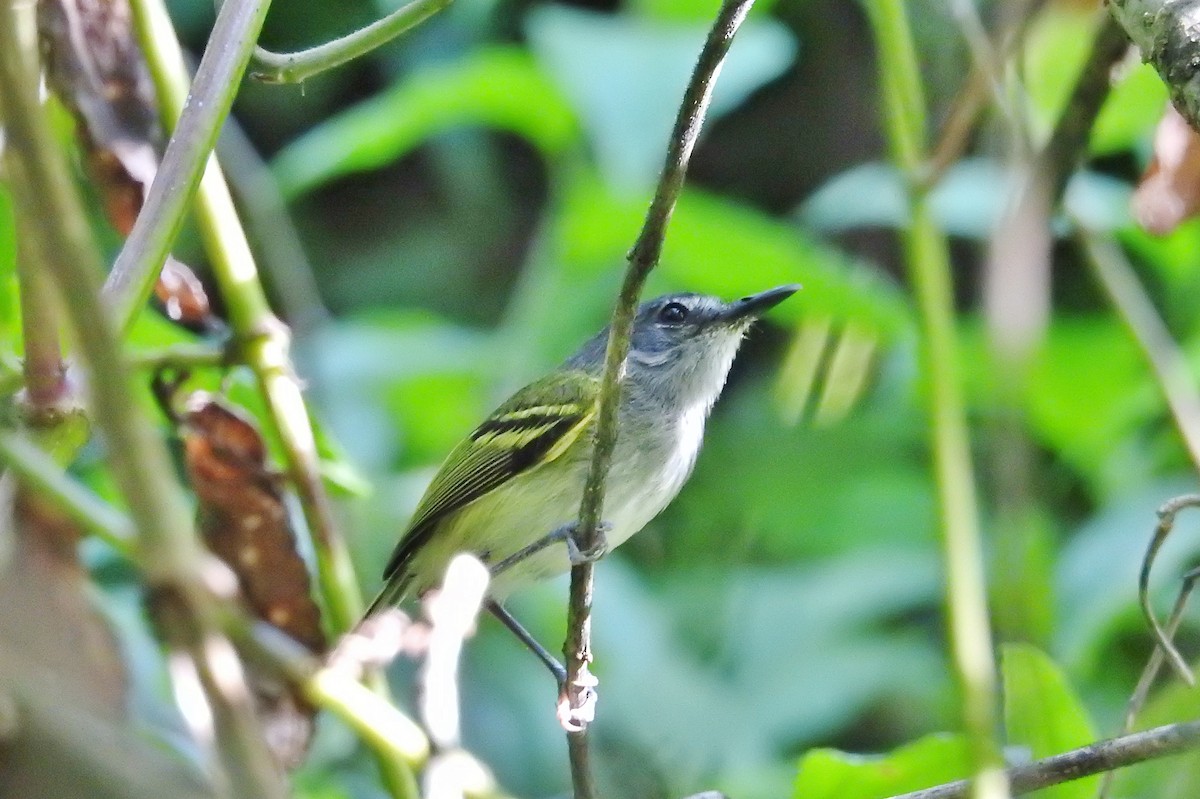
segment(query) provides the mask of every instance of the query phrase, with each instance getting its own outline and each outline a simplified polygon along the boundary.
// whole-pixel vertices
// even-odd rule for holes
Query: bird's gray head
[[[797,291],[801,287],[791,284],[729,302],[708,295],[687,293],[665,295],[641,304],[635,317],[628,361],[628,386],[635,386],[637,392],[667,404],[691,405],[697,403],[712,404],[720,393],[743,335],[758,317]],[[602,367],[608,332],[606,327],[567,362],[569,366],[597,371]]]

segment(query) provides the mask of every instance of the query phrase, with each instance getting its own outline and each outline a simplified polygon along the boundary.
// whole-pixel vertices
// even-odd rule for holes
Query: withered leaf
[[[129,235],[157,170],[162,138],[152,80],[135,36],[128,0],[44,0],[38,3],[39,32],[50,87],[75,116],[89,172],[100,191],[108,220],[121,235]],[[154,291],[171,319],[196,328],[212,328],[214,320],[207,295],[190,268],[169,256]]]
[[[123,236],[130,231],[158,165],[157,144],[161,139],[152,82],[133,32],[131,13],[127,0],[44,0],[38,4],[39,30],[50,86],[76,116],[85,147],[89,168],[104,194],[110,221]]]
[[[182,420],[186,466],[200,503],[201,533],[207,546],[237,574],[245,601],[259,617],[282,630],[315,653],[325,650],[325,638],[320,626],[319,610],[309,594],[309,574],[296,546],[278,480],[267,467],[265,443],[254,425],[217,398],[201,393],[194,395]]]
[[[1196,214],[1200,204],[1200,136],[1172,106],[1168,105],[1155,133],[1152,158],[1145,173],[1141,177],[1131,200],[1133,214],[1138,223],[1149,232],[1159,235],[1165,235]]]
[[[310,577],[298,551],[278,478],[268,469],[266,444],[253,424],[219,399],[203,393],[193,394],[181,419],[186,467],[199,502],[199,529],[207,547],[230,567],[237,577],[244,602],[255,615],[283,631],[314,653],[323,653],[327,647],[318,608],[310,594]],[[273,752],[283,765],[297,765],[304,755],[312,730],[313,710],[293,689],[269,671],[248,663],[248,676]]]

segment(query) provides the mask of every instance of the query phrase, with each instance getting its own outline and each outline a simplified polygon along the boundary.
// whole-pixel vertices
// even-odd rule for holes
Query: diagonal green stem
[[[291,53],[276,53],[257,46],[254,50],[250,76],[266,83],[298,83],[370,52],[420,24],[449,5],[452,0],[414,0],[382,18],[352,33],[322,45]]]
[[[962,692],[964,724],[971,745],[974,773],[974,796],[994,799],[1008,795],[997,732],[996,683],[969,437],[958,366],[952,283],[948,249],[944,234],[937,227],[922,191],[910,190],[910,221],[904,237],[905,253],[920,315],[934,465],[947,574],[947,603],[954,665]],[[926,122],[918,62],[902,0],[870,0],[866,5],[876,41],[887,131],[893,160],[915,188],[925,160]]]
[[[337,634],[352,627],[361,613],[361,596],[346,545],[337,530],[330,502],[322,484],[312,424],[289,356],[290,332],[271,312],[248,241],[209,140],[204,152],[187,152],[195,161],[175,169],[194,177],[207,158],[196,199],[196,216],[235,337],[238,355],[255,373],[285,451],[289,474],[298,494],[312,536],[320,586],[330,628]],[[183,132],[187,124],[216,128],[229,111],[224,92],[208,95],[218,87],[200,81],[205,69],[204,59],[189,93],[187,74],[177,37],[160,0],[132,0],[139,38],[156,85],[162,117],[169,130],[179,121],[174,141],[194,141],[198,136]],[[262,20],[258,14],[237,16],[244,28],[219,24],[225,13],[245,5],[248,0],[229,0],[221,10],[208,50],[238,50],[237,62],[243,69]],[[384,750],[378,750],[380,767],[393,797],[409,796],[413,780],[410,767]],[[167,211],[151,208],[156,199],[152,191],[142,215],[162,219]],[[189,113],[199,105],[207,108],[216,121]],[[155,272],[137,273],[150,279],[144,290],[149,292]],[[165,157],[159,175],[170,166]],[[139,306],[125,308],[133,315]]]

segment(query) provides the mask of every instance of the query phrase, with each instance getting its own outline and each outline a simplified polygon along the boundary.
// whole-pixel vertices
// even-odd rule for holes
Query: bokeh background
[[[674,505],[598,568],[595,638],[602,704],[593,735],[600,778],[612,797],[671,797],[713,787],[740,799],[792,796],[799,758],[815,745],[876,753],[961,724],[941,604],[943,586],[916,317],[896,231],[907,221],[903,187],[887,161],[870,30],[861,5],[830,0],[760,0],[734,46],[649,294],[688,289],[733,297],[795,280],[806,288],[751,333],[713,417],[695,475]],[[325,438],[328,473],[367,594],[435,467],[459,438],[508,393],[557,363],[606,320],[652,189],[678,99],[717,3],[710,0],[633,0],[589,3],[458,0],[428,23],[375,53],[298,86],[245,85],[220,149],[281,315],[295,328],[297,364]],[[1095,734],[1112,733],[1151,644],[1135,606],[1136,569],[1159,503],[1194,486],[1196,476],[1142,355],[1070,235],[1077,223],[1118,239],[1174,337],[1194,363],[1200,358],[1198,225],[1156,239],[1134,225],[1128,209],[1166,93],[1147,68],[1127,63],[1091,139],[1087,167],[1072,180],[1053,251],[1049,321],[1015,381],[996,368],[993,327],[983,323],[984,263],[1011,187],[1006,176],[1013,146],[999,117],[989,110],[932,194],[938,221],[951,236],[961,344],[997,640],[1033,644],[1054,659]],[[565,741],[553,715],[554,686],[540,665],[489,618],[468,646],[462,681],[465,742],[516,796],[563,796],[569,788]],[[1040,3],[1013,66],[1024,122],[1034,142],[1045,139],[1088,48],[1097,3]],[[970,72],[971,56],[949,3],[910,2],[934,140]],[[324,718],[313,755],[294,779],[302,797],[380,796],[370,760],[347,730]],[[275,51],[309,46],[347,32],[392,10],[389,0],[277,3],[262,38]],[[518,595],[510,607],[553,650],[564,635],[565,581]],[[198,53],[214,19],[205,0],[173,0],[169,7],[186,42]],[[1160,597],[1200,545],[1194,525],[1185,523],[1163,556]],[[1156,695],[1148,718],[1185,714],[1195,698]],[[102,581],[119,597],[123,571],[99,554]],[[204,255],[191,232],[176,254],[203,269]],[[392,673],[403,701],[411,701],[411,672],[401,663]],[[982,3],[984,21],[999,24],[1005,3]],[[253,405],[248,381],[233,376],[230,391]]]

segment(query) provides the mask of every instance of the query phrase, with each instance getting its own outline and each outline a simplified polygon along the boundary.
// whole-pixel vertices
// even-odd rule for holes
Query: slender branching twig
[[[624,362],[628,352],[634,316],[644,283],[660,257],[667,226],[684,182],[690,157],[697,141],[718,71],[738,29],[754,0],[725,0],[704,44],[685,93],[670,139],[664,167],[641,231],[629,255],[629,263],[612,318],[605,359],[593,453],[579,515],[579,543],[584,552],[594,548],[602,515],[605,484],[617,438],[617,419]],[[566,687],[564,719],[577,728],[568,734],[575,799],[590,799],[596,792],[587,758],[585,732],[594,699],[594,680],[587,671],[592,658],[590,639],[593,570],[590,563],[572,567],[568,619],[568,632],[564,648],[568,677]]]
[[[229,318],[238,358],[253,369],[283,447],[289,474],[308,522],[329,629],[336,633],[349,629],[361,613],[361,596],[346,546],[338,531],[320,475],[318,455],[312,425],[290,358],[290,332],[274,315],[264,294],[253,256],[227,186],[211,150],[216,128],[225,118],[267,6],[262,0],[230,0],[222,7],[190,93],[181,48],[160,0],[132,0],[140,41],[156,86],[163,120],[169,130],[179,123],[153,186],[167,173],[166,183],[181,183],[181,192],[190,196],[206,156],[207,164],[200,179],[196,207],[199,225]],[[156,251],[129,258],[141,265],[136,277],[126,276],[124,296],[133,297],[132,285],[137,285],[137,296],[144,297],[177,227],[181,206],[155,207],[164,200],[151,191],[142,214],[155,232],[145,234]],[[407,762],[376,746],[378,739],[365,738],[376,752],[382,776],[393,797],[411,796],[414,780]],[[125,250],[138,255],[137,245],[131,237]],[[131,315],[141,306],[121,304],[122,310]],[[226,75],[226,85],[217,85],[217,76]],[[171,146],[176,145],[177,158],[171,161]],[[209,57],[209,52],[226,53],[225,57]]]
[[[1167,660],[1167,652],[1160,643],[1156,645],[1126,705],[1126,710],[1120,734],[1124,735],[1132,731],[1137,717],[1145,703],[1163,665]],[[1197,582],[1200,578],[1200,568],[1191,570],[1183,576],[1177,598],[1171,614],[1163,628],[1165,640],[1172,642],[1181,622],[1188,602]],[[1105,799],[1109,796],[1116,775],[1115,771],[1105,771],[1096,799]],[[1150,608],[1147,599],[1143,599],[1143,613],[1150,613]],[[1200,505],[1200,496],[1193,495],[1192,501]],[[1144,571],[1148,573],[1148,567],[1144,566]]]
[[[1118,245],[1110,239],[1082,231],[1078,239],[1099,282],[1147,361],[1159,386],[1194,467],[1200,473],[1200,394],[1193,380],[1191,366],[1187,357],[1173,338],[1144,288],[1138,280],[1131,265]]]
[[[222,628],[245,651],[300,688],[313,705],[331,711],[377,750],[409,765],[409,771],[426,763],[432,753],[429,738],[419,725],[386,700],[364,687],[347,668],[324,664],[307,649],[271,625],[247,616],[240,606],[227,602],[218,604],[218,618]],[[50,499],[89,532],[96,534],[133,561],[140,561],[133,521],[69,478],[52,458],[19,434],[0,431],[0,464],[13,473],[23,484]],[[490,778],[486,767],[464,752],[455,753],[455,765],[468,765],[467,772],[474,777],[471,796],[502,796]],[[202,555],[203,562],[218,569],[225,568],[210,555]],[[451,632],[462,634],[461,622]],[[409,795],[416,796],[415,782]]]
[[[1099,742],[1024,765],[1009,768],[1006,773],[1013,795],[1019,795],[1145,761],[1182,753],[1200,747],[1200,720],[1163,726]],[[964,780],[890,797],[893,799],[964,799],[971,795],[971,782]]]
[[[267,83],[298,83],[370,52],[420,24],[450,4],[451,0],[414,0],[378,20],[352,33],[322,45],[291,53],[276,53],[261,47],[255,47],[251,64],[251,77]],[[223,3],[218,0],[218,7]]]

